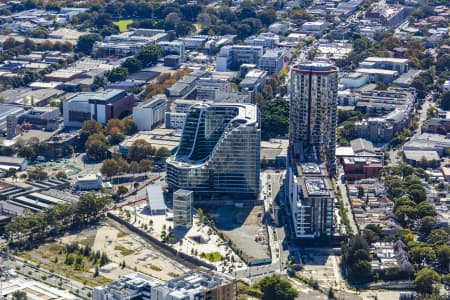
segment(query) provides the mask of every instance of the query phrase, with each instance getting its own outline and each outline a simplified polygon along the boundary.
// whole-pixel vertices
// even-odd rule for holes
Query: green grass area
[[[200,256],[203,258],[205,258],[211,262],[217,262],[222,260],[222,257],[219,252],[213,252],[209,253],[203,254]]]
[[[122,246],[116,246],[115,245],[114,250],[120,251],[121,253],[121,255],[125,256],[130,255],[134,253],[134,251],[129,249]]]
[[[149,268],[152,270],[157,271],[161,271],[163,270],[159,267],[155,265],[149,265]]]
[[[127,20],[121,20],[113,23],[119,27],[120,32],[124,32],[128,30],[127,25],[128,27],[128,25],[133,23],[133,20],[129,19],[125,19]]]
[[[127,236],[128,235],[124,232],[120,231],[117,235],[117,238],[119,238]]]

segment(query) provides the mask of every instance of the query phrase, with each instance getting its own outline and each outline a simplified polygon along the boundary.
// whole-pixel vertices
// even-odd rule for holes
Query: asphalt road
[[[359,231],[353,216],[351,204],[347,194],[347,188],[344,182],[343,184],[342,181],[340,177],[339,177],[337,181],[337,184],[341,192],[343,202],[347,212],[347,216],[350,221],[350,225],[352,229],[354,234],[357,234]],[[340,170],[340,174],[343,174],[343,170],[341,168]]]
[[[10,255],[13,259],[4,262],[4,265],[6,265],[16,272],[24,275],[25,276],[52,286],[64,289],[65,290],[70,291],[84,299],[91,299],[92,290],[93,289],[89,287],[78,281],[70,279],[59,274],[52,273],[48,270],[38,267],[34,264],[30,262],[26,262],[22,259],[18,257]]]

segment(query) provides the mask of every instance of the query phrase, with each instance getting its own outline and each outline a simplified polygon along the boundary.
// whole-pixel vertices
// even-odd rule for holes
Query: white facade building
[[[183,129],[187,113],[170,112],[166,112],[165,115],[165,127],[168,129]]]
[[[77,176],[75,184],[76,189],[84,191],[89,190],[97,190],[102,188],[103,183],[102,176],[99,174],[86,174],[88,175],[83,175]]]
[[[150,130],[154,128],[158,124],[163,122],[164,120],[167,107],[167,98],[163,95],[156,95],[148,102],[143,103],[133,108],[133,120],[137,127],[139,131],[146,130]]]

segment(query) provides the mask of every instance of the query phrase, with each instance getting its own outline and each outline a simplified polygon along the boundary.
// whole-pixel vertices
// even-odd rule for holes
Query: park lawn
[[[133,23],[133,20],[129,19],[124,19],[126,20],[121,20],[113,23],[119,27],[120,32],[124,32],[128,30],[127,25],[128,27],[128,25]]]
[[[217,262],[222,260],[222,257],[219,252],[210,252],[212,253],[208,253],[201,255],[204,259],[205,258],[211,262]]]
[[[134,254],[134,251],[122,246],[116,246],[115,245],[114,250],[119,251],[120,251],[122,256],[126,256],[129,255]]]

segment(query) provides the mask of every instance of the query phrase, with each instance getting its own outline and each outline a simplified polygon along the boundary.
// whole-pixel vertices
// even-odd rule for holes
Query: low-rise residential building
[[[282,22],[276,22],[272,24],[268,27],[268,29],[270,32],[278,34],[278,33],[282,32],[286,32],[289,28],[289,24],[290,23],[281,21]]]
[[[450,132],[450,113],[444,118],[432,118],[425,121],[421,128],[421,132],[441,134],[444,135]]]

